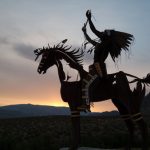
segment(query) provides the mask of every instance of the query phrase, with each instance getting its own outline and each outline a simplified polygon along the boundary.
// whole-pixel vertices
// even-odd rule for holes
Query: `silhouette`
[[[95,74],[99,75],[102,79],[107,78],[107,71],[105,61],[108,56],[109,53],[115,63],[115,59],[118,58],[121,53],[122,50],[127,51],[129,51],[129,47],[134,38],[133,39],[133,35],[126,33],[118,31],[112,30],[106,30],[103,32],[98,31],[95,27],[91,19],[91,11],[89,10],[86,12],[87,20],[82,29],[82,30],[87,41],[87,43],[85,40],[85,46],[86,48],[86,44],[90,43],[93,46],[87,51],[91,53],[94,49],[94,60],[93,64],[89,66],[90,74]],[[90,28],[94,34],[99,38],[97,39],[91,39],[87,33],[86,28],[88,21],[89,23]],[[83,92],[82,94],[83,104],[85,101],[88,109],[89,111],[89,100],[88,96],[86,92]],[[84,89],[88,90],[89,86],[88,85],[89,82],[88,81],[92,79],[89,76],[87,83],[83,83],[83,89]],[[90,84],[94,84],[93,82],[97,82],[93,80],[92,83]],[[85,107],[83,106],[82,106],[81,109]]]
[[[47,47],[39,48],[34,51],[37,60],[40,55],[42,55],[42,57],[37,70],[39,74],[46,73],[47,69],[55,65],[58,70],[58,74],[61,85],[61,96],[63,101],[68,103],[71,112],[72,130],[72,137],[73,137],[71,145],[70,150],[75,150],[78,148],[80,141],[80,111],[79,107],[83,104],[82,101],[82,85],[83,81],[90,76],[92,76],[91,80],[96,80],[94,87],[94,89],[90,87],[94,86],[93,85],[89,86],[88,92],[89,98],[89,102],[96,102],[111,99],[113,104],[116,106],[121,116],[124,120],[129,131],[129,141],[128,148],[130,149],[134,139],[135,127],[135,123],[139,127],[142,137],[142,145],[143,150],[148,150],[148,131],[147,126],[144,120],[140,111],[141,102],[145,94],[145,85],[150,83],[150,73],[145,78],[141,79],[133,75],[122,72],[122,71],[107,75],[107,78],[102,79],[99,75],[93,76],[88,72],[83,69],[82,62],[82,57],[84,54],[83,50],[79,49],[75,49],[71,50],[71,47],[65,45],[67,40],[64,40],[58,44],[52,47],[51,48],[49,44]],[[63,64],[60,62],[63,58],[70,66],[78,71],[80,75],[80,81],[67,82],[65,73],[63,69]],[[129,82],[127,78],[129,76],[135,78],[130,82],[132,83],[136,82],[137,84],[136,88],[132,91],[129,86]]]

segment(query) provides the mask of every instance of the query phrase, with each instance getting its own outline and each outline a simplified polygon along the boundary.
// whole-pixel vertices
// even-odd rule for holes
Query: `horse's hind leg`
[[[113,103],[117,108],[120,114],[120,115],[124,121],[126,125],[129,132],[129,136],[128,143],[126,147],[126,149],[130,150],[131,146],[132,147],[134,140],[133,142],[134,138],[134,130],[135,130],[133,121],[132,120],[128,109],[124,103],[120,100],[116,99],[113,98],[112,101]]]
[[[147,125],[142,116],[141,113],[137,113],[137,114],[132,115],[132,117],[135,122],[135,125],[136,123],[141,133],[142,139],[142,150],[148,150],[148,129]]]
[[[131,108],[132,114],[132,119],[138,127],[141,133],[142,140],[142,144],[143,150],[148,150],[148,128],[146,122],[144,120],[142,115],[140,111],[142,101],[145,95],[145,87],[142,87],[141,83],[139,82],[138,82],[136,87],[132,93],[132,99],[133,97],[131,105],[132,110]]]
[[[129,132],[130,138],[129,136],[129,141],[128,148],[129,150],[132,144],[133,144],[134,136],[134,132],[135,128],[134,127],[134,123],[131,118],[130,113],[131,115],[131,105],[130,103],[132,99],[132,91],[130,89],[128,81],[126,75],[122,72],[118,72],[120,73],[116,74],[116,84],[114,86],[115,92],[115,96],[113,96],[117,99],[112,99],[112,100],[114,104],[118,109],[122,118],[123,118],[125,122]]]

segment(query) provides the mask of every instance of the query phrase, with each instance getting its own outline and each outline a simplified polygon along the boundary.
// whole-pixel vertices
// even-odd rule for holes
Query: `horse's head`
[[[65,44],[67,40],[68,39],[65,39],[55,46],[51,47],[48,45],[47,47],[39,48],[35,50],[34,51],[35,55],[37,56],[35,60],[37,60],[40,55],[42,55],[42,57],[37,70],[40,74],[43,73],[43,74],[46,73],[47,69],[55,65],[59,66],[58,61],[62,59],[66,60],[69,63],[70,67],[74,68],[76,65],[80,66],[83,64],[79,64],[82,62],[82,57],[84,53],[82,50],[79,54],[80,49],[76,49],[70,50],[71,46],[70,47],[63,44]]]
[[[64,45],[65,42],[66,44],[67,39],[64,40],[60,42],[60,43],[55,46],[55,45],[52,47],[51,48],[48,44],[48,47],[39,48],[35,50],[34,51],[35,55],[37,56],[35,60],[36,61],[41,54],[42,56],[42,57],[37,70],[39,74],[40,73],[41,75],[41,73],[45,74],[47,70],[47,69],[51,67],[57,63],[56,60],[56,51],[58,47],[59,49],[59,47]]]
[[[34,50],[34,52],[37,56],[36,60],[39,56],[40,55],[42,55],[42,57],[37,70],[39,74],[44,73],[42,74],[46,73],[46,72],[48,68],[54,66],[52,65],[56,64],[55,56],[55,52],[50,48],[44,48],[44,46],[41,50],[41,48]]]

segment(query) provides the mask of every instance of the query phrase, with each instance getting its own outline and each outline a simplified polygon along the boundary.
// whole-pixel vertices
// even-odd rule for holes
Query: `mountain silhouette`
[[[0,109],[0,118],[11,118],[26,117],[43,116],[63,115],[70,115],[70,109],[67,107],[59,107],[43,105],[39,105],[25,104],[18,104],[16,105],[1,106]],[[109,112],[107,111],[105,112],[99,112],[85,113],[81,113],[81,115],[88,116],[105,116],[103,117],[117,116],[119,115],[118,111],[113,111]],[[145,97],[142,104],[142,110],[143,114],[148,115],[150,114],[150,93],[145,96]]]
[[[70,109],[67,107],[60,107],[41,105],[24,104],[18,104],[16,105],[1,106],[0,109],[0,118],[12,118],[25,117],[46,116],[63,115],[63,116],[70,115]],[[118,116],[118,112],[117,111],[113,111],[109,112],[108,111],[104,112],[99,112],[85,113],[81,113],[81,115],[86,116],[107,116],[105,117],[114,116]]]
[[[60,107],[48,106],[40,105],[24,104],[18,104],[16,105],[1,106],[0,109],[0,118],[6,118],[23,117],[40,116],[58,115],[70,115],[70,111],[68,107]]]

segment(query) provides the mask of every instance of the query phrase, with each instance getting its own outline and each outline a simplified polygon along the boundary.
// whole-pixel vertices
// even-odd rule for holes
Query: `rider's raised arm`
[[[84,25],[82,29],[82,30],[87,41],[93,45],[94,46],[96,46],[97,42],[96,42],[90,38],[86,31],[86,26]]]
[[[91,19],[91,11],[89,9],[86,13],[87,18],[89,22],[90,27],[93,33],[100,38],[102,37],[102,32],[98,31],[95,27]]]

